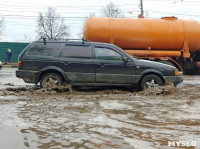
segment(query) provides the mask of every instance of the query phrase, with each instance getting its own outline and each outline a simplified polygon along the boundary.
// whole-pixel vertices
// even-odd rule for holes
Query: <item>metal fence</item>
[[[6,53],[9,48],[12,52],[12,58],[11,62],[15,62],[14,63],[18,61],[18,57],[22,50],[29,45],[29,43],[25,43],[13,42],[0,42],[0,61],[5,62],[6,58]]]

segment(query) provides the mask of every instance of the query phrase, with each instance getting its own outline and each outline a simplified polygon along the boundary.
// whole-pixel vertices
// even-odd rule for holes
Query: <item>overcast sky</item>
[[[53,7],[60,16],[65,17],[65,22],[70,28],[70,38],[78,38],[77,34],[83,24],[84,17],[88,16],[89,14],[94,12],[97,16],[101,16],[101,12],[102,8],[112,1],[108,0],[47,0],[0,0],[0,17],[4,17],[5,21],[5,25],[4,36],[3,41],[28,41],[36,40],[36,36],[35,32],[36,26],[36,21],[38,16],[38,12],[46,12],[48,7]],[[160,18],[164,16],[175,16],[181,19],[192,19],[200,22],[200,0],[143,0],[144,14],[145,18]],[[112,0],[113,3],[124,13],[125,17],[132,18],[136,18],[140,12],[139,6],[140,0]]]

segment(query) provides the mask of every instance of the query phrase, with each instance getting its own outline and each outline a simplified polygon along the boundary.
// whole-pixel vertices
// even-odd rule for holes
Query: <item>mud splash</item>
[[[152,88],[139,92],[138,94],[146,96],[155,96],[160,95],[165,96],[179,93],[179,89],[175,87],[171,84],[170,85],[160,86],[156,88]]]
[[[67,95],[76,96],[82,95],[83,96],[88,95],[100,97],[111,96],[118,96],[118,98],[125,98],[131,96],[142,96],[145,98],[164,97],[167,99],[174,99],[180,98],[180,99],[184,98],[195,99],[200,99],[200,94],[199,89],[200,91],[200,85],[184,84],[182,84],[176,87],[170,84],[171,85],[162,86],[155,88],[148,89],[143,91],[138,91],[127,89],[121,89],[113,88],[115,89],[96,88],[86,89],[88,88],[81,89],[83,88],[76,89],[70,86],[70,85],[60,88],[44,89],[37,86],[16,87],[15,86],[4,89],[0,94],[2,96],[14,95],[15,96],[25,96],[31,98],[32,96],[35,97],[41,97],[46,96],[44,97],[57,96],[63,96]]]

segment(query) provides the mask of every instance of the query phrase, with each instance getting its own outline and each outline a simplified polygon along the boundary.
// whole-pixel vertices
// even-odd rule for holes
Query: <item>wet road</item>
[[[129,91],[114,90],[78,91],[60,93],[46,91],[39,89],[34,89],[33,85],[27,84],[15,77],[14,73],[15,69],[4,69],[0,71],[0,82],[1,86],[0,91],[0,140],[1,148],[15,149],[32,148],[103,148],[107,149],[111,148],[123,148],[148,149],[161,148],[166,149],[171,148],[200,148],[200,76],[184,76],[184,82],[176,88],[172,86],[168,86],[156,89],[133,93]],[[173,147],[173,141],[186,141],[190,147],[180,146],[177,144]],[[169,147],[170,140],[172,144]]]

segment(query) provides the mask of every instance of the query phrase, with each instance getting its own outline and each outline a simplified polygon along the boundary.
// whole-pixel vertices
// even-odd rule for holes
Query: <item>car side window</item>
[[[112,60],[122,60],[123,59],[122,55],[121,55],[115,51],[111,49],[107,48],[99,47],[95,47],[96,60],[97,59]]]
[[[55,57],[58,56],[59,51],[61,46],[61,44],[57,43],[47,43],[46,45],[42,43],[37,43],[31,47],[27,52],[27,55],[36,56],[51,56]]]
[[[81,45],[67,45],[63,46],[59,55],[61,57],[76,58],[90,59],[92,58],[92,54],[91,49],[89,45],[85,46]]]

